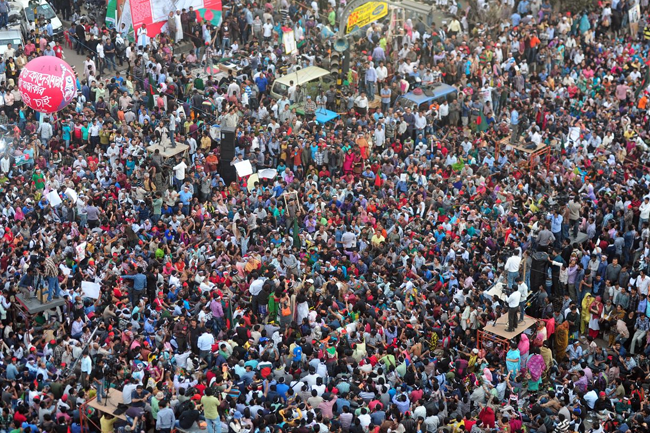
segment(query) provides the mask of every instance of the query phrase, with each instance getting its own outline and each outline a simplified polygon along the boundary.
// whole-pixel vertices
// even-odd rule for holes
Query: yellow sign
[[[352,11],[348,18],[346,33],[349,33],[358,28],[361,28],[387,15],[388,13],[388,3],[384,2],[369,2]]]

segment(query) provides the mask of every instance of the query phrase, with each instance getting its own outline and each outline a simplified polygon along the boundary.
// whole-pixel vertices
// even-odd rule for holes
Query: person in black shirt
[[[76,40],[76,47],[75,47],[77,55],[85,55],[85,50],[84,46],[85,42],[85,30],[83,25],[81,21],[77,23],[75,28]]]
[[[190,403],[187,409],[180,413],[178,419],[178,423],[179,427],[186,430],[192,428],[193,424],[198,421],[200,416],[200,412],[196,409],[194,403]]]
[[[104,381],[105,377],[104,368],[104,360],[100,357],[91,373],[91,379],[97,391],[97,401],[99,404],[106,395],[104,391]]]
[[[67,433],[68,431],[68,426],[66,422],[65,417],[61,416],[57,419],[57,424],[54,428],[54,432],[57,433]]]

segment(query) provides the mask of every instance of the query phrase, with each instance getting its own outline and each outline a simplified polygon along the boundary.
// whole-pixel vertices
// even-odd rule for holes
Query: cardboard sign
[[[251,164],[249,160],[243,160],[245,161],[238,162],[234,164],[236,170],[239,177],[243,177],[251,175],[253,173],[253,169]]]
[[[97,283],[85,281],[82,281],[81,288],[84,295],[86,297],[94,299],[98,299],[100,294],[100,285]]]

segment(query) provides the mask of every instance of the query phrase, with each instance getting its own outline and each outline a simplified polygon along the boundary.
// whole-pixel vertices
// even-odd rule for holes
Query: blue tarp
[[[316,121],[320,124],[324,124],[328,122],[338,118],[339,116],[337,113],[323,108],[318,108],[315,113]]]

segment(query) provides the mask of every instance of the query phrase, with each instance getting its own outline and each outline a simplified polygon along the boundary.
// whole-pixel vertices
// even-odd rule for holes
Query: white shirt
[[[99,136],[102,126],[98,123],[96,124],[92,124],[89,128],[90,135],[94,137]]]
[[[272,36],[273,26],[271,23],[265,23],[263,26],[263,36],[266,37],[270,37]]]
[[[387,67],[385,66],[379,66],[375,68],[377,76],[377,81],[380,82],[384,81],[387,78],[388,74]]]
[[[175,177],[179,180],[184,180],[185,178],[185,174],[186,170],[188,167],[183,160],[179,164],[173,167]]]
[[[521,301],[523,302],[527,300],[528,296],[528,286],[522,281],[518,286],[518,290],[521,295]]]
[[[636,282],[635,284],[640,294],[646,295],[647,296],[648,295],[648,291],[650,284],[650,278],[646,275],[643,279],[641,276],[637,277]]]
[[[197,347],[202,351],[211,351],[213,345],[215,341],[214,337],[211,333],[205,332],[198,338],[197,343]]]
[[[521,294],[519,291],[515,291],[511,293],[511,295],[505,300],[508,304],[509,308],[518,308],[520,303],[521,298]]]
[[[640,214],[640,218],[643,219],[649,219],[650,217],[650,202],[646,202],[644,201],[639,207]]]
[[[98,57],[103,59],[105,56],[103,44],[99,43],[96,48],[98,56]]]
[[[362,108],[363,109],[368,107],[368,100],[366,97],[359,96],[355,99],[355,103],[358,108]]]
[[[505,271],[510,272],[518,272],[521,261],[521,257],[517,255],[516,255],[509,257],[504,267]]]
[[[82,358],[81,363],[81,372],[90,374],[92,371],[92,362],[90,356],[86,356]]]
[[[423,129],[426,127],[427,121],[426,116],[415,113],[415,123],[414,125],[416,129]]]
[[[128,404],[130,405],[132,401],[132,392],[137,388],[137,384],[132,383],[134,384],[128,384],[124,386],[122,391],[123,401],[124,404]]]

